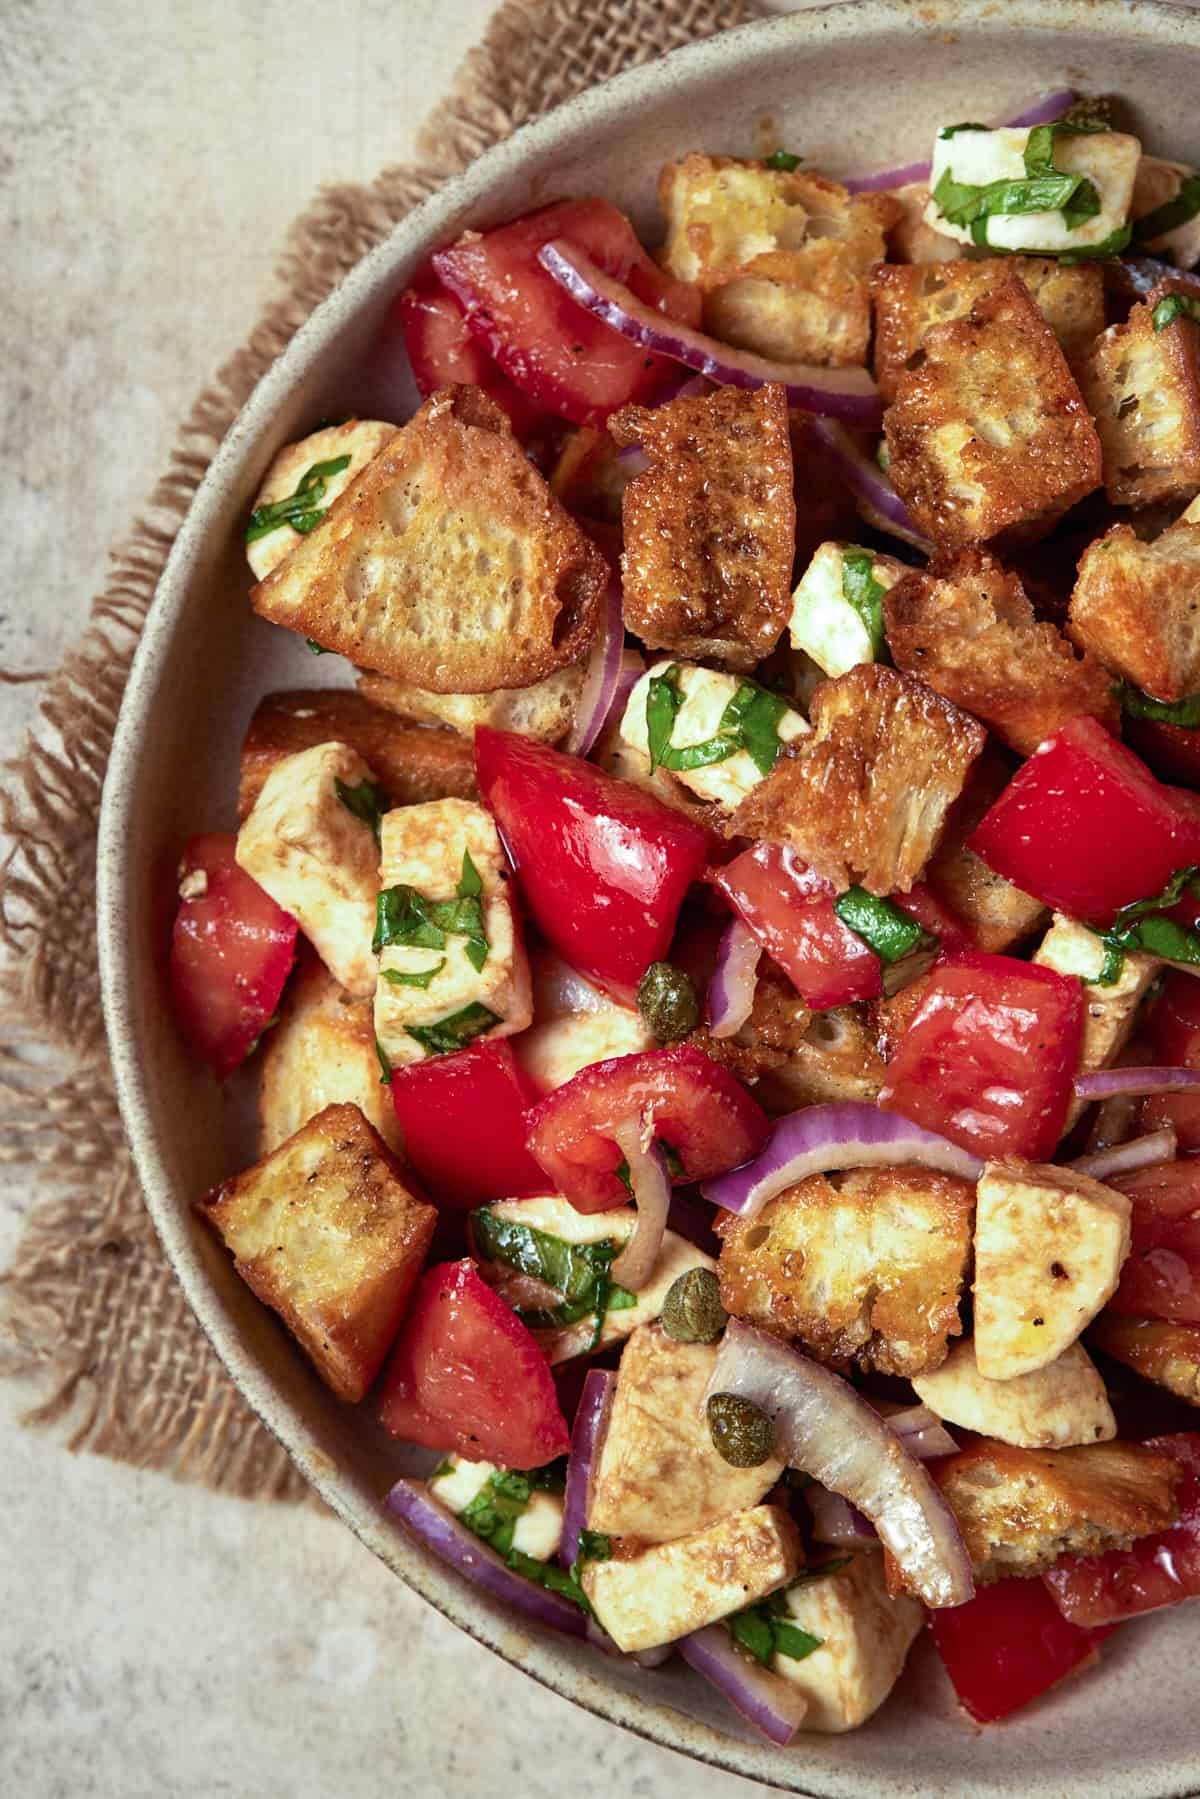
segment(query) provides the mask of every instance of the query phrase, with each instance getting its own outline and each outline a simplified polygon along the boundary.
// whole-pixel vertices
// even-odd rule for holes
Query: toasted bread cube
[[[511,1500],[513,1483],[525,1479],[521,1473],[513,1475],[486,1461],[469,1461],[456,1456],[446,1457],[428,1480],[429,1494],[456,1516],[460,1516],[481,1496],[486,1504],[489,1485],[494,1479],[507,1488]],[[514,1521],[512,1549],[543,1562],[554,1560],[559,1552],[563,1526],[564,1498],[561,1492],[536,1489],[530,1493],[523,1509]]]
[[[704,328],[722,340],[780,360],[843,366],[865,363],[870,324],[867,278],[871,267],[885,255],[884,230],[898,218],[900,208],[888,195],[855,195],[816,173],[770,169],[765,163],[692,153],[679,162],[663,166],[658,195],[669,229],[663,259],[670,272],[701,287],[705,294]]]
[[[1145,952],[1131,951],[1123,956],[1118,977],[1108,985],[1098,984],[1107,958],[1106,946],[1096,933],[1062,914],[1056,914],[1032,961],[1066,975],[1077,975],[1084,984],[1084,1025],[1078,1072],[1094,1072],[1112,1065],[1132,1034],[1139,1006],[1163,963]],[[1074,1100],[1068,1113],[1066,1129],[1070,1130],[1083,1112],[1086,1102]]]
[[[544,1094],[562,1085],[583,1068],[614,1056],[639,1053],[655,1048],[657,1040],[639,1011],[620,1004],[566,965],[551,951],[542,948],[531,955],[532,999],[535,1023],[513,1040],[512,1046],[523,1067]]]
[[[969,225],[950,223],[939,202],[939,184],[981,187],[1004,181],[1024,182],[1028,175],[1024,158],[1032,131],[1028,126],[939,132],[934,144],[927,221],[932,228],[967,244],[983,244],[994,250],[1059,253],[1098,248],[1120,231],[1128,219],[1140,152],[1139,140],[1127,134],[1109,131],[1058,135],[1049,157],[1058,172],[1089,180],[1100,204],[1092,217],[1071,224],[1064,209],[993,214],[980,221],[982,235],[977,238]]]
[[[1112,504],[1136,507],[1177,503],[1192,498],[1200,484],[1200,327],[1183,315],[1156,332],[1153,321],[1156,304],[1169,292],[1169,285],[1156,289],[1131,311],[1124,325],[1112,326],[1097,339],[1080,369],[1080,384],[1102,445],[1104,488]]]
[[[855,576],[865,568],[873,585],[888,591],[906,572],[906,566],[893,557],[864,550],[853,544],[826,542],[818,546],[793,596],[789,630],[792,647],[807,654],[828,677],[836,678],[861,663],[876,661],[883,646],[881,617],[877,624],[858,600]],[[847,554],[852,558],[848,573]]]
[[[761,1505],[725,1517],[696,1534],[628,1553],[618,1550],[611,1560],[585,1562],[580,1582],[598,1620],[622,1651],[630,1653],[672,1642],[762,1598],[789,1582],[803,1562],[803,1551],[795,1524],[780,1507]]]
[[[901,373],[916,360],[929,330],[967,313],[979,297],[1015,276],[1023,282],[1051,329],[1072,368],[1105,326],[1103,277],[1098,263],[1065,267],[1054,258],[996,257],[979,261],[959,260],[944,263],[926,260],[915,266],[879,265],[871,276],[875,323],[874,372],[885,401],[895,398]]]
[[[442,694],[382,675],[363,673],[358,677],[358,689],[365,699],[397,716],[419,724],[446,727],[472,741],[477,725],[529,736],[553,744],[565,737],[573,722],[583,682],[583,665],[577,664],[558,671],[531,686],[480,693]]]
[[[973,1338],[954,1345],[942,1366],[912,1379],[919,1398],[943,1421],[1007,1444],[1033,1448],[1059,1448],[1115,1438],[1116,1424],[1103,1381],[1082,1345],[1077,1342],[1046,1367],[1011,1380],[990,1380],[979,1372]]]
[[[1116,1441],[1055,1450],[1024,1449],[985,1440],[933,1464],[930,1470],[955,1514],[978,1582],[985,1584],[1009,1575],[1034,1576],[1049,1568],[1063,1553],[1090,1554],[1126,1547],[1136,1538],[1168,1528],[1178,1517],[1173,1492],[1179,1469],[1170,1457],[1139,1444]]]
[[[1171,262],[1178,268],[1193,268],[1200,258],[1200,181],[1195,170],[1184,164],[1144,155],[1139,160],[1132,197],[1131,216],[1135,226],[1135,238],[1140,252]]]
[[[394,806],[448,797],[471,798],[476,794],[473,747],[449,732],[406,726],[392,714],[348,689],[299,689],[267,695],[257,706],[242,744],[239,775],[238,822],[247,818],[269,773],[282,759],[331,740],[348,744],[363,758]]]
[[[356,665],[439,692],[479,692],[531,684],[582,658],[593,636],[608,575],[603,556],[553,496],[518,444],[501,409],[477,389],[459,386],[436,393],[376,456],[278,569],[252,590],[251,601],[258,614],[345,655]]]
[[[301,520],[311,530],[308,519],[322,515],[396,434],[397,426],[376,421],[351,420],[341,425],[323,428],[298,442],[286,446],[275,456],[253,505],[255,513],[304,492],[311,494],[311,504],[302,509]],[[286,522],[247,539],[247,559],[256,578],[261,581],[281,564],[306,535]],[[322,466],[345,460],[346,467],[321,473]]]
[[[1013,277],[980,295],[966,315],[927,331],[917,367],[899,370],[895,398],[884,414],[891,479],[921,529],[944,549],[999,539],[1010,545],[1042,537],[1066,510],[1101,484],[1100,442],[1079,389],[1053,332],[1022,282]]]
[[[380,952],[375,997],[375,1035],[390,1064],[405,1065],[440,1052],[412,1033],[451,1024],[471,1007],[484,1008],[494,1022],[482,1016],[454,1048],[479,1038],[503,1037],[524,1030],[533,1019],[528,961],[515,918],[509,885],[509,865],[494,821],[485,808],[473,802],[450,799],[392,810],[382,819],[379,876],[381,893],[398,886],[413,888],[424,902],[455,901],[472,865],[479,882],[486,955],[478,968],[479,951],[464,932],[442,932],[442,945],[385,943]]]
[[[949,813],[944,830],[927,868],[927,878],[970,930],[979,948],[997,954],[1027,939],[1049,916],[1046,906],[996,873],[967,845],[970,836],[1009,781],[1011,772],[996,746],[989,746],[974,764],[961,797]]]
[[[726,1462],[713,1445],[704,1409],[705,1391],[717,1361],[717,1344],[676,1342],[657,1324],[641,1326],[632,1333],[623,1351],[608,1429],[593,1469],[587,1517],[589,1528],[610,1535],[635,1538],[646,1543],[663,1543],[704,1530],[727,1515],[756,1505],[782,1475],[785,1463],[775,1456],[755,1468],[737,1468]]]
[[[924,570],[909,570],[888,592],[884,604],[888,643],[896,664],[987,724],[1001,739],[1025,757],[1069,718],[1082,714],[1098,718],[1110,731],[1118,732],[1120,717],[1109,674],[1086,653],[1081,659],[1052,623],[1037,622],[1019,577],[986,552],[976,549],[937,559]]]
[[[1200,1326],[1180,1324],[1161,1320],[1128,1317],[1105,1311],[1095,1320],[1089,1332],[1089,1340],[1098,1349],[1191,1405],[1200,1406]]]
[[[378,1372],[403,1317],[433,1235],[437,1210],[411,1194],[384,1142],[355,1105],[346,1103],[328,1106],[267,1157],[211,1190],[200,1207],[232,1252],[237,1270],[257,1297],[279,1314],[325,1381],[339,1397],[355,1403],[364,1396]]]
[[[891,1692],[924,1621],[923,1607],[905,1594],[889,1597],[880,1553],[869,1549],[823,1575],[818,1568],[787,1590],[783,1619],[819,1640],[819,1647],[800,1659],[776,1653],[770,1670],[804,1693],[810,1703],[803,1728],[838,1733],[854,1729],[871,1717]]]
[[[395,1154],[403,1153],[403,1141],[388,1087],[382,1084],[375,1046],[372,1001],[349,994],[334,979],[315,955],[307,956],[289,980],[277,1025],[266,1034],[261,1052],[258,1103],[258,1154],[266,1156],[330,1104],[350,1102],[357,1106]]]
[[[348,744],[327,741],[282,760],[269,772],[251,812],[237,833],[236,861],[286,911],[294,916],[337,982],[358,998],[374,991],[376,971],[372,942],[378,886],[379,853],[372,826],[352,811],[339,794],[339,787],[353,789],[373,780],[371,769]]]
[[[1149,542],[1141,542],[1128,524],[1117,524],[1084,551],[1069,613],[1069,630],[1073,639],[1112,670],[1154,698],[1172,703],[1200,690],[1200,609],[1196,598],[1200,580],[1200,523],[1180,522]]]
[[[1125,1195],[1067,1167],[1035,1165],[1014,1160],[988,1164],[978,1184],[975,1238],[975,1349],[979,1371],[988,1379],[1004,1381],[1047,1367],[1066,1351],[1114,1293],[1130,1244],[1130,1203]]]
[[[689,663],[675,663],[663,658],[650,666],[631,691],[619,728],[624,742],[649,758],[648,712],[652,683],[668,677],[683,699],[673,723],[667,748],[676,751],[718,740],[724,715],[744,684],[738,677]],[[764,777],[761,770],[747,749],[737,749],[730,755],[707,766],[672,771],[674,778],[702,800],[732,811]],[[776,724],[776,738],[784,745],[808,734],[809,726],[800,713],[788,706]]]
[[[495,1202],[482,1210],[506,1225],[522,1225],[575,1246],[609,1241],[618,1253],[633,1233],[637,1215],[632,1207],[619,1207],[595,1214],[581,1214],[561,1195],[549,1194]],[[607,1310],[595,1349],[605,1349],[628,1338],[640,1326],[659,1318],[668,1290],[678,1276],[695,1267],[716,1269],[713,1259],[687,1239],[667,1229],[650,1279],[635,1296],[635,1304]],[[594,1314],[589,1314],[573,1325],[530,1328],[552,1366],[593,1349]],[[519,1285],[514,1285],[514,1272],[500,1262],[487,1263],[489,1282],[503,1295],[513,1292],[511,1302],[520,1309],[531,1305]],[[472,1230],[476,1251],[483,1254],[478,1233]]]
[[[770,384],[751,393],[724,386],[706,396],[680,398],[653,409],[628,406],[613,416],[609,427],[618,445],[637,444],[646,452],[650,466],[632,479],[623,498],[625,624],[649,646],[693,659],[711,658],[745,672],[772,652],[788,616],[795,522],[790,439],[785,389]]]
[[[909,889],[930,856],[947,815],[987,737],[983,727],[920,682],[878,664],[864,664],[818,687],[809,706],[814,735],[803,739],[747,797],[730,822],[734,833],[787,844],[841,891],[857,882],[879,896]]]
[[[857,1169],[831,1176],[813,1175],[781,1193],[752,1219],[722,1214],[717,1228],[724,1241],[719,1261],[722,1301],[728,1311],[776,1333],[796,1338],[813,1357],[841,1370],[851,1365],[908,1377],[939,1365],[946,1358],[948,1337],[960,1334],[959,1299],[969,1260],[974,1191],[967,1181],[923,1170],[901,1167]]]
[[[893,264],[917,264],[942,263],[965,257],[966,251],[957,241],[932,228],[925,220],[930,198],[927,182],[916,181],[886,191],[899,209],[899,215],[886,232],[888,261]]]
[[[788,1112],[800,1106],[851,1099],[873,1104],[885,1079],[885,1069],[864,1009],[848,1005],[813,1014],[796,1046],[790,1049],[784,1061],[763,1074],[755,1089],[756,1096],[768,1111]]]

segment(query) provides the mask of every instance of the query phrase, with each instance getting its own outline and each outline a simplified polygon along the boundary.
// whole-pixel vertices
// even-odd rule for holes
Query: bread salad
[[[886,1699],[924,1626],[963,1708],[981,1723],[1003,1718],[1094,1660],[1117,1624],[1200,1593],[1200,1238],[1200,274],[1200,173],[1144,152],[1114,103],[1055,93],[1004,124],[945,123],[927,164],[835,181],[786,148],[754,160],[692,152],[662,169],[657,250],[603,197],[566,198],[438,249],[361,352],[374,417],[321,423],[268,467],[245,530],[257,615],[302,637],[332,682],[263,697],[243,740],[236,832],[195,836],[183,850],[169,967],[174,1013],[192,1052],[223,1080],[254,1056],[259,1159],[198,1202],[252,1292],[281,1319],[326,1385],[409,1447],[381,1504],[435,1555],[533,1622],[654,1669],[675,1652],[773,1742],[862,1725]]]

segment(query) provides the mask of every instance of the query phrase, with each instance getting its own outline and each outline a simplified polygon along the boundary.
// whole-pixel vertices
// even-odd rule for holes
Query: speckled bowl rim
[[[548,1635],[532,1637],[479,1608],[461,1579],[391,1525],[377,1507],[365,1513],[351,1480],[314,1449],[295,1409],[281,1401],[215,1301],[212,1283],[190,1240],[186,1210],[171,1191],[140,1064],[137,1025],[127,998],[138,953],[129,935],[131,869],[126,851],[148,712],[172,637],[186,606],[199,550],[267,421],[326,349],[344,320],[394,281],[398,264],[437,242],[454,216],[479,202],[528,157],[569,144],[573,138],[651,103],[668,88],[773,47],[842,43],[906,25],[969,35],[976,24],[1006,31],[1070,31],[1194,50],[1200,42],[1200,18],[1160,0],[1009,0],[1000,5],[936,0],[918,7],[901,0],[839,0],[834,4],[751,23],[630,70],[521,128],[409,214],[312,315],[259,383],[216,453],[173,545],[140,641],[122,704],[105,783],[98,838],[97,885],[98,944],[104,1011],[122,1116],[153,1222],[192,1308],[237,1387],[331,1508],[405,1582],[463,1631],[554,1692],[650,1741],[716,1767],[810,1799],[862,1799],[869,1789],[887,1799],[946,1788],[914,1787],[823,1767],[812,1788],[788,1777],[803,1768],[804,1751],[782,1751],[721,1733],[664,1704],[579,1672]],[[1155,1746],[1156,1764],[1121,1799],[1180,1799],[1195,1792],[1200,1771]],[[1027,1799],[1083,1798],[1060,1774],[1031,1777],[1021,1771]],[[999,1796],[1017,1789],[983,1771],[972,1792]]]

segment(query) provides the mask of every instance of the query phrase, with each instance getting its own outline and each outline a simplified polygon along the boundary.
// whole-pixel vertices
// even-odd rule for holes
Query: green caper
[[[719,1281],[715,1272],[703,1267],[694,1267],[677,1277],[667,1292],[663,1305],[661,1320],[664,1332],[676,1341],[710,1343],[720,1335],[728,1320],[728,1315],[721,1302]]]
[[[695,990],[687,974],[667,962],[652,962],[640,980],[637,990],[637,1006],[659,1043],[669,1043],[681,1040],[698,1027],[700,1012]]]
[[[710,1396],[707,1402],[707,1419],[714,1447],[727,1464],[737,1467],[758,1467],[772,1455],[775,1442],[775,1428],[772,1418],[753,1402],[737,1394],[717,1393]]]

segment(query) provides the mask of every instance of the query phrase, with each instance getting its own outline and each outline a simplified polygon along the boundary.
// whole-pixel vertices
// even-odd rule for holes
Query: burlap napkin
[[[241,1401],[190,1311],[150,1225],[123,1138],[102,1026],[93,933],[83,928],[78,896],[94,892],[95,838],[102,782],[119,704],[140,630],[172,540],[216,447],[254,385],[318,302],[420,200],[517,126],[627,67],[728,27],[755,10],[748,0],[505,0],[480,47],[468,54],[451,95],[432,114],[418,139],[419,163],[385,170],[372,185],[326,188],[292,228],[280,269],[281,295],[184,421],[168,468],[112,565],[111,581],[93,605],[89,629],[48,686],[36,727],[0,790],[0,945],[8,954],[0,1051],[0,1159],[10,1165],[28,1206],[14,1261],[0,1283],[0,1372],[36,1381],[35,1422],[58,1427],[69,1446],[164,1470],[249,1496],[298,1499],[309,1491],[282,1449]]]

